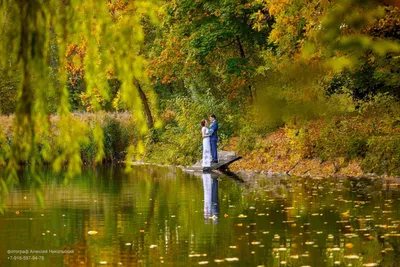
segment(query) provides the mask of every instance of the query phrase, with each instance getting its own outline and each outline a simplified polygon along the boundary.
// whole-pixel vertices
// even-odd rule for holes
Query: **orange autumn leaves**
[[[79,81],[84,78],[84,60],[86,53],[86,44],[84,40],[82,40],[81,44],[70,44],[67,46],[66,55],[67,61],[66,70],[69,74],[69,81],[72,86],[78,86]],[[92,111],[93,107],[91,103],[93,95],[99,103],[103,100],[99,89],[94,88],[91,95],[85,94],[84,92],[80,93],[79,97],[81,101],[83,106],[85,107],[86,111]]]
[[[86,42],[82,39],[81,44],[68,44],[66,51],[66,56],[67,60],[65,69],[69,75],[68,79],[70,84],[75,87],[84,79],[85,74],[85,70],[84,61],[86,54]],[[86,111],[94,111],[94,107],[93,102],[94,101],[101,105],[105,100],[101,93],[99,88],[93,88],[90,94],[82,91],[79,95],[80,100]],[[110,72],[106,75],[112,77],[112,72]]]
[[[75,86],[76,84],[77,86],[77,79],[79,78],[83,78],[84,74],[84,59],[86,52],[86,45],[84,41],[79,45],[77,44],[71,44],[67,46],[66,55],[67,59],[67,63],[66,68],[67,72],[71,74],[69,78],[70,83]]]

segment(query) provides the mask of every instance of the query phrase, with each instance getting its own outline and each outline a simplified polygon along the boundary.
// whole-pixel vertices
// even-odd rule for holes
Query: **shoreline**
[[[307,173],[305,174],[296,174],[285,172],[275,172],[263,170],[246,169],[242,169],[238,170],[235,168],[230,168],[229,171],[233,172],[241,176],[248,177],[252,177],[260,175],[270,178],[277,177],[295,177],[315,179],[315,178],[326,179],[334,178],[345,179],[351,178],[356,179],[361,179],[365,178],[370,179],[383,179],[388,181],[393,180],[397,180],[400,184],[400,177],[398,176],[379,175],[371,173],[364,173],[359,175],[341,174],[342,173],[328,175],[320,173],[321,174],[311,174]],[[184,172],[189,173],[194,173],[197,171],[186,170],[189,166],[176,165],[162,164],[140,161],[122,161],[121,163],[125,164],[129,164],[132,166],[153,166],[166,168],[173,169],[178,169]],[[233,165],[237,163],[233,163]]]

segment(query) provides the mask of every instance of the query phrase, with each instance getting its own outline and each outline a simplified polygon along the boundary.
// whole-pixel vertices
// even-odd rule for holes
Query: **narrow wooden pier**
[[[201,161],[197,162],[195,165],[191,166],[185,168],[185,171],[192,172],[206,171],[223,170],[227,170],[229,166],[229,165],[238,160],[242,159],[242,157],[235,154],[235,152],[226,151],[222,151],[218,153],[219,162],[217,163],[212,163],[210,167],[203,168],[202,165]]]

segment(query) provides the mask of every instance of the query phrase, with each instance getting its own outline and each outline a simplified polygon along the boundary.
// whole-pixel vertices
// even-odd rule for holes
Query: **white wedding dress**
[[[211,151],[210,138],[209,136],[205,137],[204,137],[206,134],[208,130],[207,127],[203,127],[202,129],[203,143],[203,150],[202,163],[202,167],[210,167],[211,165],[212,156],[211,155]]]

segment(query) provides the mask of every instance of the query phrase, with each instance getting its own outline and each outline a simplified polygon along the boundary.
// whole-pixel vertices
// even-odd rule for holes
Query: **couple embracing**
[[[202,120],[201,123],[202,129],[201,129],[203,140],[203,150],[202,163],[202,167],[205,168],[211,167],[212,162],[213,163],[218,163],[217,143],[218,139],[218,124],[216,120],[216,116],[213,114],[211,114],[209,120],[210,118],[210,125],[208,129],[208,124],[207,120]]]

